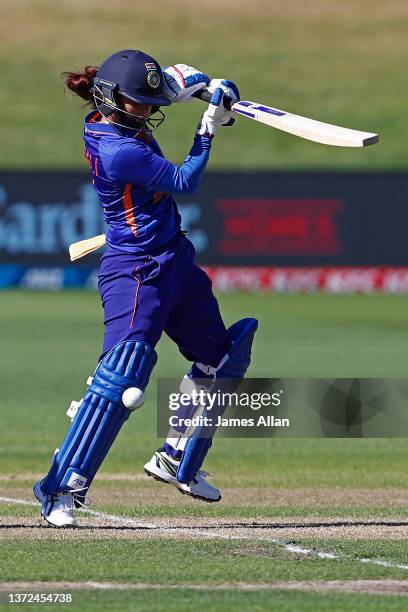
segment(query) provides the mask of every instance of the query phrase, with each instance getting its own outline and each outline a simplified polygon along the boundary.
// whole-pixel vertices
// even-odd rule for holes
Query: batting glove
[[[210,83],[208,84],[207,89],[211,94],[214,93],[217,88],[221,88],[226,96],[232,100],[232,103],[240,100],[240,94],[237,86],[232,81],[223,79],[211,79]],[[221,125],[225,126],[231,126],[235,123],[235,119],[233,117],[232,112],[228,112],[228,116],[226,113],[226,122]]]
[[[210,102],[207,109],[204,113],[198,126],[196,133],[202,135],[213,137],[218,127],[225,125],[230,121],[231,112],[224,108],[224,92],[222,88],[218,86],[214,91]]]
[[[177,64],[163,68],[164,82],[164,95],[173,103],[191,101],[193,94],[200,90],[205,89],[210,82],[209,77],[205,74],[192,67],[185,64]]]

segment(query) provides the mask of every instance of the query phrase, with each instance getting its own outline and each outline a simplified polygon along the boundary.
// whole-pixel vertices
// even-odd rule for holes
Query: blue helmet
[[[120,101],[117,94],[137,103],[153,105],[152,112],[157,112],[159,106],[167,106],[171,104],[170,100],[163,95],[163,74],[160,66],[154,58],[138,50],[129,49],[117,52],[106,59],[100,67],[94,79],[93,94],[96,107],[105,117],[117,111],[127,114],[120,106]]]

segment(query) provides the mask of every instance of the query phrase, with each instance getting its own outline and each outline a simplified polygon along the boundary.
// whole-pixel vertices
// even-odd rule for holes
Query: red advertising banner
[[[338,235],[337,217],[343,206],[341,200],[329,199],[218,199],[216,207],[223,217],[222,238],[215,245],[215,253],[239,256],[254,255],[302,255],[306,254],[329,255],[341,253],[343,245]]]
[[[355,294],[386,293],[403,294],[408,293],[408,267],[402,268],[365,268],[351,267],[303,268],[247,267],[220,267],[204,267],[212,281],[214,289],[221,291],[232,291],[236,290],[291,293],[301,293],[318,292],[340,294]]]

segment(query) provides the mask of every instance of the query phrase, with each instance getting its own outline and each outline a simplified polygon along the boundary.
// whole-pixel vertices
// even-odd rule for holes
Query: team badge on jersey
[[[148,72],[147,77],[147,82],[149,86],[153,89],[155,89],[159,87],[160,83],[160,78],[159,74],[156,69]]]

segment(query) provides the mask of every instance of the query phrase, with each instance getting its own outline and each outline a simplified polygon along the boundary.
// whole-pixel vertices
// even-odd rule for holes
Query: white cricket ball
[[[122,397],[122,401],[125,406],[130,410],[134,410],[142,406],[144,402],[144,392],[140,389],[136,387],[130,387],[123,392]]]

